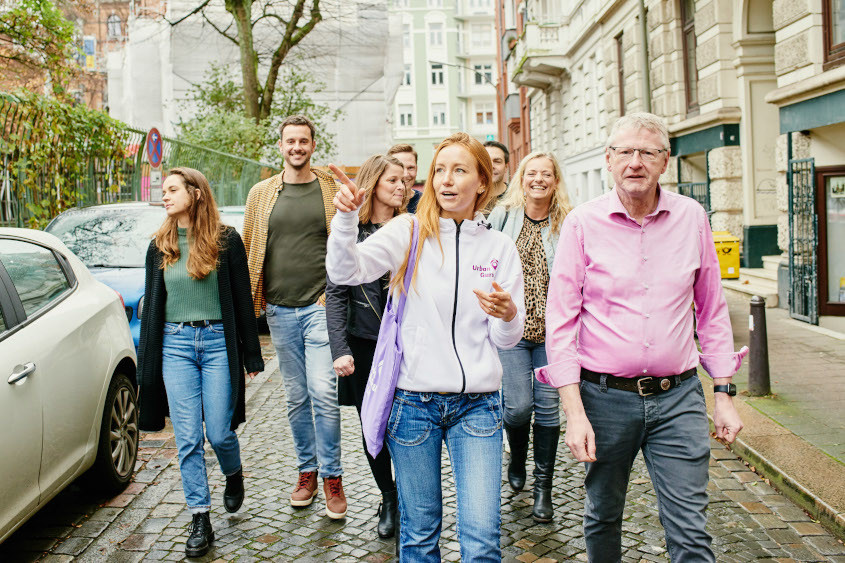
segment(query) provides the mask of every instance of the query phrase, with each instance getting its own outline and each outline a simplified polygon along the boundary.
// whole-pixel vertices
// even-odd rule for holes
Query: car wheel
[[[110,384],[104,408],[96,460],[90,471],[89,483],[99,491],[109,494],[117,494],[127,486],[131,479],[136,463],[139,438],[137,398],[134,387],[128,377],[119,373],[114,375]]]

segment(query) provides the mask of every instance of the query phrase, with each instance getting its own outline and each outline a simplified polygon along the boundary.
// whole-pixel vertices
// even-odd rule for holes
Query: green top
[[[187,263],[189,252],[187,229],[178,228],[180,257],[178,261],[164,270],[164,279],[167,296],[165,303],[165,321],[174,323],[207,320],[218,320],[222,318],[218,285],[218,277],[216,269],[212,271],[202,280],[197,280],[190,277],[187,271]]]
[[[325,290],[326,282],[326,272],[325,263],[328,238],[323,198],[319,183],[316,178],[313,182],[302,184],[284,183],[269,218],[264,267],[265,296],[268,303],[286,307],[302,307],[314,304]]]

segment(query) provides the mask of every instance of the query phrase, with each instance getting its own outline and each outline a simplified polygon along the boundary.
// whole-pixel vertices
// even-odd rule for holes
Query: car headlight
[[[142,318],[143,309],[144,301],[144,297],[142,296],[139,301],[137,307],[137,316],[139,320]]]

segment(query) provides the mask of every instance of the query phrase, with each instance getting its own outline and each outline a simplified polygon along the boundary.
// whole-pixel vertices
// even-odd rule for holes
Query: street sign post
[[[156,128],[152,128],[148,133],[146,140],[145,147],[151,168],[150,175],[150,201],[159,201],[161,198],[161,189],[162,179],[161,166],[163,158],[163,145],[160,132]]]
[[[159,132],[156,128],[152,128],[147,135],[146,145],[146,149],[150,165],[153,168],[158,168],[162,165],[163,147],[161,136]]]

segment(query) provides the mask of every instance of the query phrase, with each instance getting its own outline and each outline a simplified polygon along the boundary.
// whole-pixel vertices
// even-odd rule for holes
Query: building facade
[[[713,231],[725,230],[740,238],[744,274],[757,277],[772,303],[790,307],[795,317],[818,323],[818,316],[841,315],[845,300],[845,235],[841,228],[842,177],[845,158],[845,44],[845,8],[840,0],[579,0],[542,0],[531,2],[507,0],[524,19],[516,40],[501,34],[502,58],[514,84],[527,88],[531,150],[552,150],[561,162],[572,200],[579,204],[613,187],[604,161],[604,146],[611,124],[624,113],[647,110],[664,117],[669,125],[672,151],[670,166],[661,179],[662,187],[696,198],[710,212]],[[752,271],[764,267],[764,258],[772,265],[767,274]]]
[[[497,138],[497,90],[495,85],[497,52],[493,0],[393,0],[390,11],[401,21],[403,66],[402,82],[396,94],[393,110],[392,129],[394,143],[410,143],[418,153],[418,181],[424,181],[428,173],[434,149],[447,136],[457,131],[465,131],[481,141]]]

